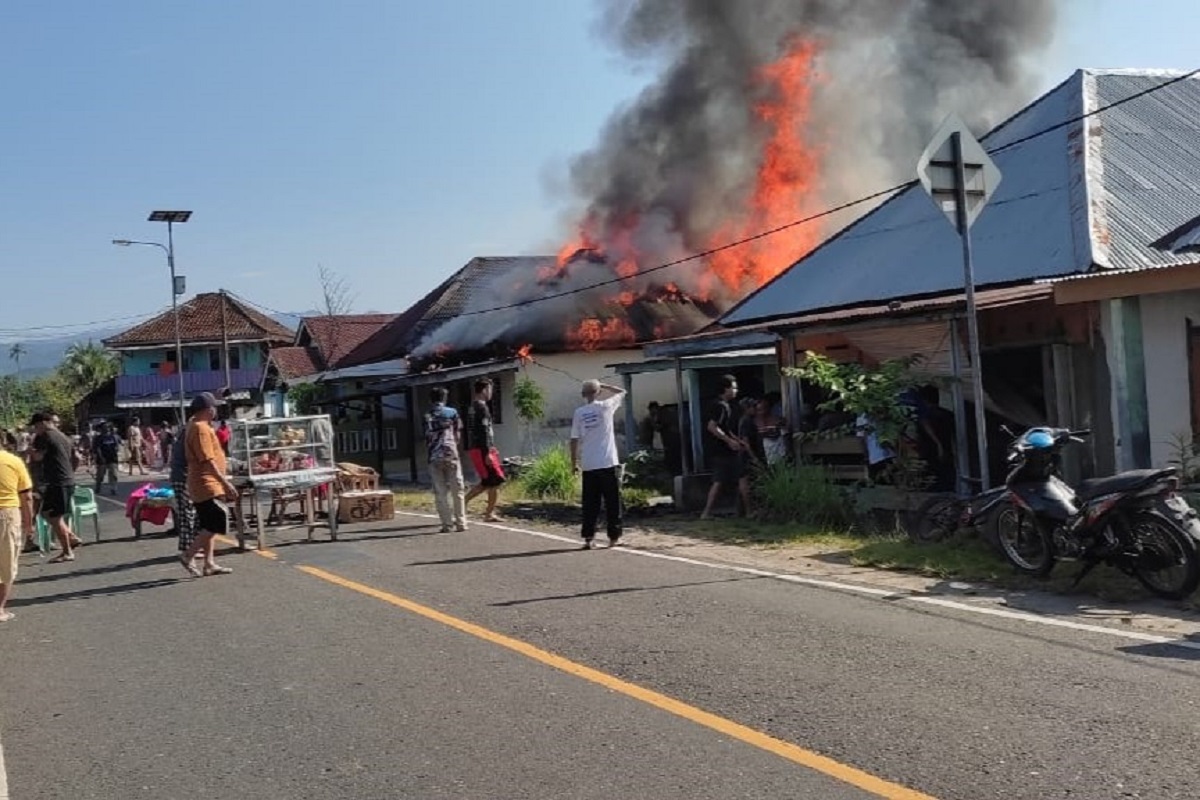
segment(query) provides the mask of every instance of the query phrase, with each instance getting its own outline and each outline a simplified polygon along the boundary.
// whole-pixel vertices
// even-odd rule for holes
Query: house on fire
[[[206,391],[216,393],[227,388],[229,402],[235,407],[247,408],[257,404],[265,365],[271,348],[292,342],[293,334],[289,328],[223,292],[198,294],[178,307],[179,325],[183,364],[176,364],[175,316],[170,310],[104,340],[103,344],[120,356],[120,371],[115,383],[115,406],[131,413],[140,413],[143,419],[166,419],[180,406],[179,370],[184,372],[184,391],[187,397]]]
[[[1072,470],[1077,473],[1165,465],[1175,457],[1175,441],[1189,441],[1200,432],[1200,260],[1194,249],[1200,211],[1200,79],[1163,71],[1081,70],[982,138],[1004,178],[972,230],[982,351],[982,364],[970,364],[966,356],[961,248],[956,232],[918,185],[904,190],[836,235],[728,312],[720,322],[729,333],[771,332],[781,337],[780,366],[798,363],[809,350],[867,363],[914,354],[923,354],[922,369],[954,392],[952,363],[959,360],[965,374],[981,368],[989,417],[992,475],[999,474],[1006,439],[997,427],[1002,419],[1024,426],[1049,423],[1095,431]],[[786,387],[792,415],[813,401],[798,386]]]
[[[619,384],[622,379],[605,366],[615,361],[641,359],[640,343],[656,337],[690,334],[710,323],[719,312],[687,297],[670,285],[647,287],[640,296],[617,290],[573,291],[565,265],[552,256],[474,258],[435,289],[358,346],[339,365],[344,370],[405,359],[408,371],[397,377],[366,384],[362,393],[345,395],[342,402],[365,406],[381,396],[391,396],[390,404],[402,408],[414,431],[428,404],[428,390],[437,384],[450,390],[452,403],[463,409],[470,403],[472,383],[479,378],[490,377],[497,386],[492,406],[498,447],[504,455],[527,453],[546,444],[565,441],[582,380],[596,378]],[[514,388],[522,374],[537,384],[546,396],[545,418],[530,430],[520,422],[514,403]],[[635,428],[635,421],[650,401],[670,402],[674,376],[665,374],[639,388],[638,408],[628,407],[618,426],[619,436]],[[413,452],[409,468],[414,480],[424,464],[419,452]],[[573,276],[586,284],[591,254],[581,253],[583,277]],[[399,472],[405,465],[389,453],[388,472]]]

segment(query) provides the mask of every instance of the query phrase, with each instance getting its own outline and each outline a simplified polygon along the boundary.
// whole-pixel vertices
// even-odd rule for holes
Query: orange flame
[[[566,341],[571,347],[588,352],[603,349],[626,347],[637,344],[637,333],[624,320],[613,318],[602,320],[590,318],[582,321],[575,329],[568,332]]]
[[[769,88],[770,97],[756,105],[755,113],[768,127],[770,134],[765,147],[750,205],[742,219],[726,223],[710,240],[710,246],[718,246],[783,226],[813,211],[819,174],[818,152],[803,134],[802,126],[809,120],[812,99],[813,65],[818,50],[813,42],[794,38],[781,59],[764,67],[758,78]],[[820,229],[813,225],[798,225],[739,247],[724,250],[711,256],[710,266],[723,283],[732,290],[743,292],[767,283],[819,243]]]
[[[516,350],[516,357],[524,363],[532,361],[532,344],[525,344]]]

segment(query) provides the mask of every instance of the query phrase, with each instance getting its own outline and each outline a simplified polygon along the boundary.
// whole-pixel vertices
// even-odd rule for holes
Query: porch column
[[[705,463],[703,448],[703,422],[704,416],[703,405],[700,395],[699,373],[695,370],[686,370],[686,377],[688,388],[689,406],[691,427],[690,434],[693,462],[696,472],[701,471]]]
[[[684,382],[681,359],[675,358],[675,372],[677,420],[680,436],[680,457],[683,476],[694,474],[694,465],[689,447],[685,446],[683,440],[683,435],[687,428],[687,420],[684,403],[685,399]]]
[[[385,452],[386,448],[385,435],[383,395],[377,395],[374,399],[374,404],[375,440],[378,472],[382,481],[385,475],[386,457]]]
[[[624,402],[625,448],[625,454],[626,458],[638,448],[637,433],[638,433],[634,407],[632,390],[633,376],[629,372],[622,375],[623,388],[625,392]]]
[[[1140,303],[1137,297],[1112,299],[1108,304],[1109,316],[1110,347],[1118,437],[1118,469],[1149,468],[1151,459],[1146,378]]]
[[[784,416],[791,431],[798,431],[802,420],[802,413],[804,409],[804,401],[801,381],[782,373],[781,377],[784,411]],[[794,368],[799,366],[794,337],[790,334],[780,338],[777,344],[777,361],[785,368]]]
[[[410,387],[406,391],[406,400],[410,429],[411,442],[410,453],[410,479],[413,484],[418,483],[418,454],[424,439],[419,420],[416,403],[416,390]]]

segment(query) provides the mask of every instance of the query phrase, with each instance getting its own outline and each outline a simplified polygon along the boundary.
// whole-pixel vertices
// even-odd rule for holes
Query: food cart
[[[239,493],[235,511],[238,545],[244,550],[247,524],[246,504],[253,510],[259,550],[265,549],[264,519],[261,506],[264,499],[270,500],[272,512],[279,508],[280,522],[289,503],[299,502],[303,509],[308,538],[312,541],[314,529],[326,524],[318,521],[315,507],[324,500],[331,539],[336,540],[338,531],[337,494],[338,469],[334,451],[334,431],[329,415],[306,416],[230,421],[229,474]]]

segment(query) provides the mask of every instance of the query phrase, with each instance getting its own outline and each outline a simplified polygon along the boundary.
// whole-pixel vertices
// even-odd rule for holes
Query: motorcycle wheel
[[[1055,565],[1056,557],[1052,537],[1028,512],[1015,506],[1010,506],[1014,516],[1010,517],[1012,524],[997,524],[995,529],[1000,547],[1005,557],[1019,572],[1036,577],[1043,577],[1049,574]],[[1002,518],[997,514],[997,522]]]
[[[981,539],[995,555],[1006,556],[1005,550],[1001,542],[1001,531],[1004,529],[1013,530],[1020,522],[1018,517],[1019,511],[1012,503],[1002,502],[989,511],[985,517],[978,523],[978,531]]]
[[[957,530],[963,509],[963,501],[956,496],[933,496],[922,504],[915,513],[911,522],[907,527],[908,536],[917,544],[928,544],[942,541],[952,535]]]
[[[1166,599],[1179,600],[1188,597],[1200,586],[1200,554],[1193,539],[1166,519],[1155,513],[1142,512],[1129,519],[1129,530],[1136,552],[1129,563],[1134,576],[1148,591]]]

